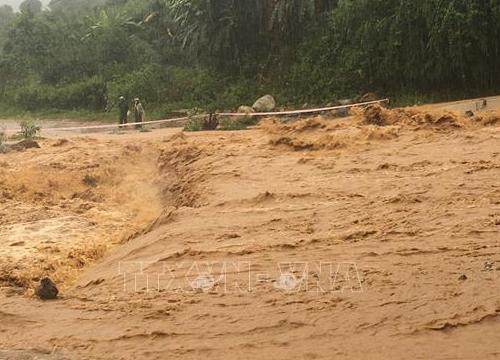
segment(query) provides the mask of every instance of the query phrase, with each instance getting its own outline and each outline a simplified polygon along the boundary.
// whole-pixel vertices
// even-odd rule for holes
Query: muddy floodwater
[[[467,118],[464,114],[475,102],[389,110],[376,107],[343,119],[315,116],[284,124],[276,119],[266,119],[250,131],[185,133],[180,129],[157,129],[151,132],[48,133],[38,142],[41,148],[0,153],[0,359],[363,359],[415,358],[430,359],[494,359],[500,355],[500,118],[497,99],[489,99],[487,106]],[[43,276],[50,276],[60,289],[59,300],[44,302],[33,297],[33,289]],[[12,121],[2,125],[14,129]]]

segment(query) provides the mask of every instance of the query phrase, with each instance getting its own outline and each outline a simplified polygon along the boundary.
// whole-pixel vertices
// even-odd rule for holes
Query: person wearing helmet
[[[144,109],[141,103],[139,98],[135,98],[134,101],[134,110],[135,122],[137,123],[141,123],[144,121],[145,113]],[[142,129],[142,125],[137,124],[136,127],[138,129]]]
[[[124,96],[120,96],[118,104],[119,114],[119,119],[120,127],[123,127],[124,124],[127,124],[128,120],[128,116],[129,106]]]

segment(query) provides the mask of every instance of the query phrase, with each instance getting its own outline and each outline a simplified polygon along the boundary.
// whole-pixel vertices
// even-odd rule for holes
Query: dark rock
[[[458,280],[463,281],[467,280],[468,279],[466,275],[464,274],[460,276]]]
[[[40,284],[35,290],[35,295],[37,295],[40,299],[45,300],[52,300],[56,299],[59,293],[59,291],[56,285],[50,278],[46,277],[41,280]]]
[[[472,111],[466,111],[465,114],[466,117],[474,117],[474,112]]]
[[[21,151],[34,148],[40,148],[40,145],[35,141],[30,139],[26,139],[12,145],[10,145],[10,149],[16,151]]]
[[[339,117],[345,117],[349,115],[350,113],[350,109],[348,108],[342,108],[335,110],[334,114]]]
[[[93,176],[87,174],[83,177],[82,182],[86,185],[90,187],[97,187],[97,179]]]

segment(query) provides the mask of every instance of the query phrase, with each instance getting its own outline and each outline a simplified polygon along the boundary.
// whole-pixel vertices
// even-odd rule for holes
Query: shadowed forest
[[[500,90],[500,3],[496,0],[153,0],[52,0],[46,8],[37,0],[25,0],[16,13],[10,6],[0,7],[0,107],[2,111],[81,110],[98,112],[114,110],[118,96],[139,97],[158,117],[173,110],[194,108],[215,109],[234,108],[266,93],[272,93],[282,105],[298,106],[327,103],[337,99],[352,97],[369,91],[392,97],[398,103],[405,103],[492,94]]]

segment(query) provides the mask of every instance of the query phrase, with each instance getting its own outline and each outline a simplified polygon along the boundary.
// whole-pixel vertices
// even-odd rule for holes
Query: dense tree
[[[40,0],[24,0],[20,5],[20,10],[23,14],[27,14],[33,16],[39,15],[42,11],[43,4],[42,4]]]
[[[199,57],[211,56],[211,61],[219,61],[224,67],[231,64],[241,66],[247,58],[253,60],[258,58],[265,63],[265,57],[297,45],[306,33],[308,23],[318,21],[318,16],[334,5],[334,1],[328,0],[197,0],[168,0],[177,28],[176,35],[179,39],[183,47],[189,47]]]
[[[158,0],[52,0],[44,11],[39,0],[25,0],[18,15],[8,7],[0,7],[0,91],[8,105],[34,109],[46,107],[102,109],[120,94],[145,97],[145,102],[168,108],[210,105],[235,106],[263,92],[273,92],[284,102],[294,103],[331,101],[335,97],[344,97],[371,90],[392,94],[422,93],[452,96],[482,94],[498,91],[500,74],[500,3],[496,0]]]
[[[97,7],[105,4],[107,0],[84,0],[86,1],[78,0],[50,0],[49,7],[52,12],[60,16],[64,15],[72,17],[79,17],[86,15],[91,14],[93,10]]]
[[[335,45],[334,52],[328,55],[328,60],[333,61],[332,66],[341,67],[347,72],[353,74],[356,84],[364,83],[370,87],[377,86],[383,89],[393,89],[410,88],[428,91],[435,89],[464,89],[474,87],[488,89],[494,88],[494,78],[498,79],[500,62],[498,61],[500,38],[492,35],[499,32],[498,13],[493,12],[498,1],[470,0],[429,0],[417,2],[410,0],[387,1],[383,0],[360,0],[356,1],[342,1],[339,6],[333,13],[331,31],[327,43]],[[341,59],[349,59],[349,62],[340,62]]]
[[[7,34],[13,20],[14,20],[15,16],[12,7],[7,5],[3,5],[5,6],[0,6],[0,54],[1,52],[4,44],[6,40]]]

